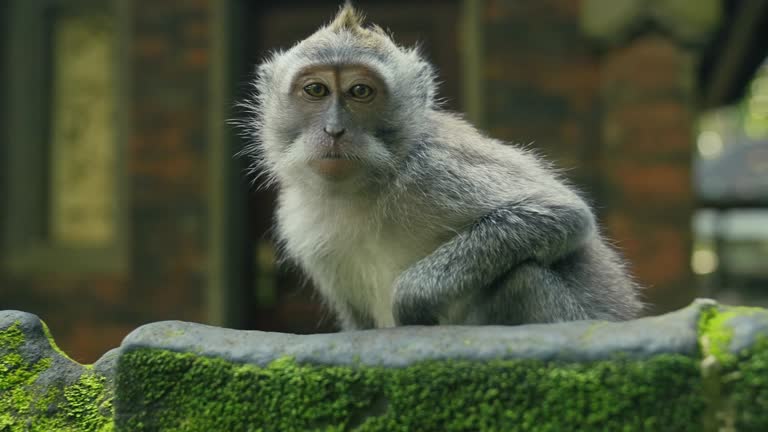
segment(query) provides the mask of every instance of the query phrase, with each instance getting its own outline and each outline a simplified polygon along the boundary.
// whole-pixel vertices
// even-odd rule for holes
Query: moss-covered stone
[[[768,431],[768,310],[720,306],[711,301],[699,301],[690,307],[668,315],[621,323],[586,322],[512,327],[473,327],[409,328],[308,336],[236,331],[180,322],[155,323],[135,330],[118,349],[108,352],[94,366],[77,364],[57,349],[45,325],[35,316],[18,312],[0,312],[0,432],[41,431],[350,431],[567,431],[571,430],[672,431]]]
[[[719,393],[717,397],[716,415],[713,421],[717,422],[718,426],[727,430],[750,431],[768,431],[768,334],[764,333],[768,325],[768,311],[761,308],[743,307],[713,308],[707,310],[702,314],[700,332],[702,343],[702,351],[705,356],[711,355],[717,362],[715,369]],[[742,339],[746,334],[748,348],[739,348],[734,346],[734,338],[740,330]],[[746,330],[740,321],[749,320],[750,325]]]
[[[741,345],[747,344],[752,345],[764,330],[768,330],[768,310],[755,307],[711,307],[702,311],[699,330],[700,338],[704,344],[702,348],[705,355],[711,354],[721,363],[725,364],[733,362],[741,349],[732,345],[736,330],[741,329]],[[763,325],[751,326],[741,326],[733,321],[739,321],[747,319],[754,323]]]
[[[127,431],[161,430],[176,431],[306,431],[313,430],[336,431],[353,429],[363,431],[504,431],[633,430],[676,431],[699,430],[703,406],[697,360],[683,355],[661,355],[647,361],[620,359],[584,364],[563,364],[530,360],[501,360],[485,362],[459,361],[425,362],[401,368],[300,365],[288,358],[275,361],[266,367],[236,364],[186,353],[145,349],[123,354],[117,385],[122,389],[119,400],[117,429]]]
[[[44,359],[35,363],[29,363],[19,354],[18,349],[24,344],[24,337],[18,322],[10,327],[0,331],[0,431],[11,431],[20,430],[21,424],[18,424],[19,428],[15,428],[19,418],[27,416],[34,408],[35,397],[25,388],[34,382],[42,371],[46,370],[50,367],[51,359]]]
[[[728,403],[732,407],[730,411],[732,418],[726,420],[736,426],[737,431],[768,431],[768,340],[762,339],[752,349],[746,350],[739,354],[736,361],[724,371],[722,378],[724,385],[724,390],[728,396]]]
[[[106,432],[112,430],[112,392],[105,387],[106,378],[81,365],[79,374],[72,382],[64,375],[59,376],[53,366],[72,361],[61,356],[50,345],[40,346],[44,340],[44,333],[40,322],[29,324],[31,332],[39,329],[41,337],[34,341],[29,341],[21,321],[17,321],[5,328],[0,328],[0,432],[49,432],[53,431],[70,432]]]

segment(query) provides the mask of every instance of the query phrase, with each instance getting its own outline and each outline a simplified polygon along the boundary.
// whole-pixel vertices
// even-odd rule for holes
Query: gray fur
[[[362,28],[362,17],[347,4],[333,22],[285,52],[277,52],[259,66],[254,98],[245,104],[253,114],[244,124],[253,142],[243,152],[253,158],[253,171],[265,174],[264,183],[278,186],[277,232],[284,252],[305,270],[346,329],[422,324],[513,324],[591,319],[620,320],[636,317],[641,309],[636,286],[628,276],[618,255],[603,241],[589,205],[533,152],[486,137],[458,116],[442,110],[435,99],[436,89],[434,69],[415,50],[398,47],[380,27]],[[387,85],[387,107],[362,121],[350,106],[333,103],[334,115],[308,115],[290,91],[294,76],[309,66],[364,65],[379,74]],[[364,174],[347,181],[328,181],[306,167],[328,139],[323,132],[331,118],[347,128],[344,155],[365,165]]]

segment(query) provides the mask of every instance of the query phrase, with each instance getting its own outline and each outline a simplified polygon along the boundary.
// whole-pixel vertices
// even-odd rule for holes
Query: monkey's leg
[[[586,241],[595,235],[595,222],[591,211],[582,203],[546,205],[546,200],[539,198],[509,204],[496,210],[479,220],[402,273],[395,282],[393,309],[395,320],[398,325],[424,325],[437,324],[438,318],[448,306],[472,298],[517,266],[528,260],[545,266],[583,246]]]
[[[595,318],[589,311],[594,311],[593,306],[584,304],[586,299],[578,287],[551,268],[531,262],[527,262],[516,267],[495,284],[473,304],[468,307],[465,324],[481,325],[486,324],[516,325],[526,323],[543,323],[580,320]]]
[[[551,322],[593,319],[615,321],[635,318],[642,309],[642,304],[636,297],[636,287],[623,271],[618,262],[612,260],[618,258],[598,239],[594,239],[590,244],[550,265],[542,265],[530,261],[519,265],[476,296],[466,309],[466,314],[448,322],[459,324],[514,324]]]

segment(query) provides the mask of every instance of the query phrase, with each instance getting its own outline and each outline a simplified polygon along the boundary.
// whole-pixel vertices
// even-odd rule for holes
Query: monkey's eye
[[[312,83],[307,85],[303,88],[304,92],[308,95],[315,98],[320,98],[326,96],[330,93],[328,89],[325,85],[318,83]]]
[[[357,84],[350,88],[349,93],[351,96],[357,99],[368,99],[373,96],[374,91],[371,87],[363,84]]]

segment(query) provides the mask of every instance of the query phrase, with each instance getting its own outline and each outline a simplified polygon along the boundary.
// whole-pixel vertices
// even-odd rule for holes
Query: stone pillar
[[[600,0],[585,0],[582,9],[582,29],[602,48],[600,98],[602,112],[600,149],[601,205],[605,210],[602,217],[609,235],[628,259],[638,281],[645,287],[646,300],[653,305],[651,313],[666,311],[687,304],[696,295],[690,274],[691,219],[695,203],[691,171],[696,115],[696,69],[699,51],[715,29],[721,13],[719,0],[690,1]]]
[[[130,195],[129,216],[131,223],[131,255],[130,290],[123,301],[132,320],[179,319],[201,321],[205,316],[205,293],[207,273],[208,158],[207,121],[209,114],[208,90],[209,78],[210,13],[208,0],[155,2],[143,0],[133,2],[131,62],[132,66],[131,105],[132,114],[127,159]]]

